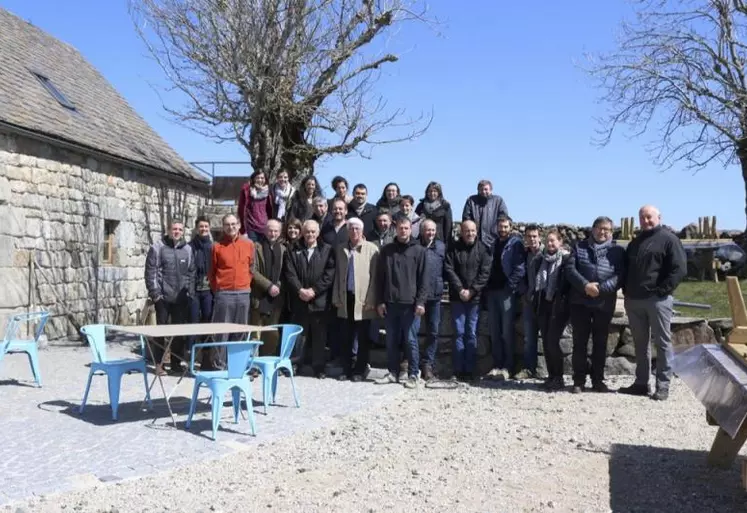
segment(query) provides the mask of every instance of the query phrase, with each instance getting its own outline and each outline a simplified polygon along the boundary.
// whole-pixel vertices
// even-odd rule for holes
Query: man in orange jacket
[[[240,223],[235,215],[229,214],[222,218],[223,237],[213,244],[211,265],[208,277],[214,297],[214,305],[212,323],[224,323],[249,324],[250,306],[250,294],[255,250],[253,241],[239,235]],[[225,350],[216,349],[211,351],[203,360],[202,370],[225,369]],[[240,340],[245,334],[232,334],[230,340]]]

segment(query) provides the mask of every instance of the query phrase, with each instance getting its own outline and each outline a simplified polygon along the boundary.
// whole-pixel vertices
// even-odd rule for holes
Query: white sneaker
[[[391,373],[387,373],[384,377],[380,378],[375,381],[375,384],[381,385],[392,384],[397,383],[397,378]]]

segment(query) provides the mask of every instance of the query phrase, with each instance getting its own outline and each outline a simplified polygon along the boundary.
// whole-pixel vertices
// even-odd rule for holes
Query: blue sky
[[[606,149],[591,144],[596,128],[594,117],[604,113],[588,78],[575,66],[585,52],[611,50],[620,20],[630,12],[624,0],[583,0],[533,3],[536,9],[528,9],[519,2],[432,0],[429,10],[442,21],[437,33],[424,27],[406,26],[391,44],[395,49],[404,50],[400,61],[387,69],[377,88],[392,106],[405,107],[412,114],[433,110],[434,120],[428,132],[416,141],[374,148],[370,161],[356,157],[335,158],[318,166],[317,175],[324,184],[340,173],[352,183],[365,182],[374,201],[387,181],[398,181],[403,191],[419,200],[428,181],[439,180],[458,213],[479,179],[488,178],[507,203],[514,220],[553,223],[589,224],[599,214],[615,219],[635,215],[640,205],[651,202],[661,208],[665,223],[680,227],[704,215],[717,215],[719,228],[744,228],[744,185],[738,167],[713,166],[694,175],[682,167],[660,172],[644,149],[645,140],[628,140],[621,133]],[[2,6],[75,47],[102,72],[143,117],[188,161],[248,161],[248,156],[239,144],[217,144],[173,123],[163,111],[157,90],[164,78],[136,34],[124,0],[75,0],[3,0]],[[225,170],[226,174],[251,173],[248,165]]]

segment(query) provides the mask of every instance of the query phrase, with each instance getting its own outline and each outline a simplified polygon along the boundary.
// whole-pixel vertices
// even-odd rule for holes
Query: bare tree
[[[423,134],[430,122],[430,116],[407,118],[403,109],[388,110],[384,99],[373,92],[381,66],[398,61],[398,56],[386,50],[388,39],[403,23],[424,21],[425,7],[416,0],[130,0],[130,9],[140,34],[174,90],[181,92],[186,99],[185,105],[164,108],[177,120],[218,141],[239,141],[250,154],[253,168],[273,175],[281,168],[289,171],[293,180],[313,172],[315,161],[326,155],[357,153],[367,157],[372,145],[408,140]]]
[[[666,169],[680,163],[696,171],[715,161],[725,166],[740,164],[745,185],[746,204],[745,213],[747,217],[747,86],[745,64],[747,56],[747,3],[741,0],[632,0],[637,13],[633,23],[624,23],[618,48],[614,52],[593,60],[588,70],[605,92],[602,100],[609,105],[609,116],[602,120],[601,143],[606,145],[619,125],[628,125],[633,136],[640,136],[652,129],[656,130],[652,147],[656,163]]]

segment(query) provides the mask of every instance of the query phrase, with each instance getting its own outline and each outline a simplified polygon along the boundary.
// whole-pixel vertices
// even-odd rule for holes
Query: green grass
[[[684,316],[707,318],[730,318],[731,316],[726,289],[726,284],[724,280],[717,283],[710,281],[684,281],[677,289],[674,294],[675,300],[704,304],[710,304],[712,308],[708,310],[680,307],[674,308]],[[747,280],[741,280],[740,284],[743,294],[747,291]]]

